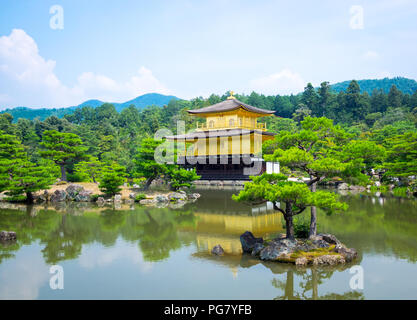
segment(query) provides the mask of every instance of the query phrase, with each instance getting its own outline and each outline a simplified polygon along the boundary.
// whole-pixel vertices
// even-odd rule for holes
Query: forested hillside
[[[404,93],[409,94],[413,94],[417,89],[417,83],[415,80],[402,77],[396,77],[394,78],[375,79],[361,80],[357,81],[360,86],[362,92],[367,92],[368,94],[372,94],[373,90],[377,90],[382,89],[386,94],[394,84],[398,89]],[[336,92],[344,91],[348,88],[350,81],[346,81],[338,83],[331,85],[332,90]]]
[[[86,106],[95,108],[104,104],[105,102],[98,100],[88,100],[76,106],[63,108],[40,108],[38,109],[23,107],[10,108],[2,111],[0,113],[8,113],[12,115],[15,122],[20,118],[30,119],[31,120],[37,118],[43,120],[50,116],[55,116],[59,118],[63,117],[64,115],[71,114],[76,110]],[[178,98],[174,96],[170,96],[154,93],[150,93],[139,96],[134,99],[121,103],[111,103],[116,109],[119,112],[133,104],[139,110],[149,106],[153,105],[161,107],[169,103],[170,99],[178,100]]]

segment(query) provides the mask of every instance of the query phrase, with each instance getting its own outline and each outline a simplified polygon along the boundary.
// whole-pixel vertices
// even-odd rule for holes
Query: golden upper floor
[[[205,118],[205,122],[197,123],[197,130],[200,131],[213,130],[238,128],[245,129],[265,131],[267,130],[266,123],[261,123],[257,121],[258,118],[273,115],[274,111],[262,109],[251,106],[239,101],[233,97],[229,97],[228,99],[214,105],[194,110],[187,110],[192,115],[193,115]]]

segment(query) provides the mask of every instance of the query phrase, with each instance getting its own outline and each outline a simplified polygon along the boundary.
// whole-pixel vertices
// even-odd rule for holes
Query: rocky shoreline
[[[313,238],[307,239],[286,239],[284,234],[278,238],[268,241],[261,238],[256,238],[251,232],[247,231],[240,236],[240,240],[243,252],[251,255],[263,261],[270,261],[292,263],[298,266],[315,265],[332,265],[348,263],[357,258],[357,251],[352,248],[348,248],[333,235],[329,234],[319,234]]]
[[[129,196],[123,199],[121,194],[117,194],[111,197],[99,194],[95,194],[90,190],[86,190],[82,185],[76,184],[70,184],[64,189],[57,189],[52,192],[47,190],[34,194],[34,201],[36,204],[49,203],[54,204],[71,202],[82,203],[96,203],[100,206],[112,204],[117,205],[123,203],[132,205],[136,202],[142,205],[160,207],[165,207],[178,208],[188,203],[195,202],[200,197],[200,193],[186,193],[185,191],[167,192],[153,192],[150,194],[145,194],[137,191],[129,193]],[[140,200],[136,199],[138,195],[142,195],[146,198]]]

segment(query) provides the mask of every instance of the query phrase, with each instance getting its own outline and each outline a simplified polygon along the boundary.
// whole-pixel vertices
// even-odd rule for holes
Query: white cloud
[[[144,261],[142,252],[140,250],[137,246],[126,246],[119,245],[109,248],[100,247],[92,246],[85,246],[82,253],[78,259],[80,265],[84,268],[91,269],[99,267],[104,267],[110,265],[116,261],[125,259],[134,264],[138,266],[141,272],[145,273],[150,272],[154,264],[151,262]]]
[[[56,107],[75,105],[89,99],[97,99],[112,102],[126,101],[144,93],[155,92],[166,94],[172,93],[145,67],[140,67],[136,74],[132,75],[127,81],[118,82],[104,75],[87,72],[82,73],[73,86],[68,86],[62,83],[54,72],[56,62],[52,60],[46,60],[40,54],[36,42],[24,30],[14,29],[9,36],[0,36],[0,85],[4,92],[7,88],[7,94],[0,95],[0,103],[9,106]]]
[[[303,90],[306,84],[305,80],[297,73],[292,71],[289,69],[283,69],[282,71],[263,77],[255,79],[251,81],[251,90],[266,94],[285,94],[298,93]]]

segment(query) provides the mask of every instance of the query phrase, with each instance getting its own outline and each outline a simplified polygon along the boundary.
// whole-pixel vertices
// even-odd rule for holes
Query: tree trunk
[[[61,173],[61,181],[67,181],[67,177],[66,172],[65,165],[60,165]]]
[[[155,178],[152,177],[148,178],[144,187],[144,190],[148,190],[151,184],[154,179]]]
[[[294,234],[293,218],[292,215],[287,215],[285,216],[286,226],[286,238],[291,240],[295,239]]]
[[[26,201],[28,204],[32,204],[34,202],[34,198],[32,192],[26,192]]]
[[[310,229],[309,233],[309,237],[313,237],[316,236],[317,232],[317,210],[315,206],[312,206],[311,209]],[[311,185],[311,191],[314,192],[316,191],[317,184],[316,182]]]

